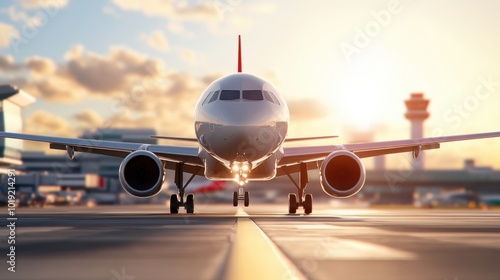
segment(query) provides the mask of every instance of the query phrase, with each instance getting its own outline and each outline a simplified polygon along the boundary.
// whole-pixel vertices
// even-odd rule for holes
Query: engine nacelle
[[[163,166],[161,160],[152,152],[144,150],[139,150],[131,153],[122,161],[119,170],[119,179],[122,186],[129,194],[139,197],[148,197],[156,195],[161,191],[164,174]]]
[[[336,151],[327,156],[323,162],[320,171],[320,182],[324,192],[333,197],[345,198],[353,195],[360,191],[365,182],[366,176],[366,171],[359,157],[350,151],[342,150],[340,151]]]

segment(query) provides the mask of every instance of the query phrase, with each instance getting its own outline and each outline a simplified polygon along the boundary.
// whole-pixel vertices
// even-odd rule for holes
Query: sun
[[[387,105],[387,101],[388,91],[391,84],[392,69],[379,57],[375,55],[366,56],[349,64],[341,74],[336,78],[331,90],[335,93],[334,106],[339,112],[343,122],[354,126],[353,128],[357,130],[370,130],[380,119],[380,113],[384,110],[390,110]]]

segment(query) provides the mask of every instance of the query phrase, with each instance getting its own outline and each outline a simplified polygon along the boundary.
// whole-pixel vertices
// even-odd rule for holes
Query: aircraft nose
[[[275,134],[271,127],[250,126],[225,126],[217,128],[212,135],[213,143],[212,141],[211,150],[224,159],[229,161],[238,160],[251,162],[267,155],[273,150],[277,142]]]
[[[235,106],[229,106],[223,110],[225,111],[219,114],[219,118],[222,124],[224,125],[236,127],[239,126],[245,127],[250,126],[256,126],[269,125],[272,118],[272,112],[258,106],[238,106],[239,104]]]

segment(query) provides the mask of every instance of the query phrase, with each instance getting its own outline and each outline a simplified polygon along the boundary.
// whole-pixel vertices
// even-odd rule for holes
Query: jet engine
[[[119,169],[119,179],[122,186],[129,194],[139,197],[148,197],[156,195],[161,191],[164,175],[164,169],[161,160],[152,152],[144,150],[138,150],[129,154],[122,162]]]
[[[342,150],[333,152],[326,157],[321,166],[320,173],[320,182],[324,192],[333,197],[344,198],[349,197],[359,192],[365,183],[366,175],[365,168],[360,159],[360,158],[350,151]]]

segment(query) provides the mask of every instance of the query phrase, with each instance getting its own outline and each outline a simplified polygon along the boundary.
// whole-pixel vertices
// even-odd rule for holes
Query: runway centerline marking
[[[235,216],[240,217],[249,217],[248,213],[245,212],[243,208],[238,208],[236,214],[235,212]]]
[[[283,254],[259,227],[249,218],[247,218],[248,214],[240,207],[235,215],[238,216],[236,228],[236,237],[233,245],[231,251],[227,269],[225,275],[225,279],[239,279],[243,280],[266,279],[307,279]]]

